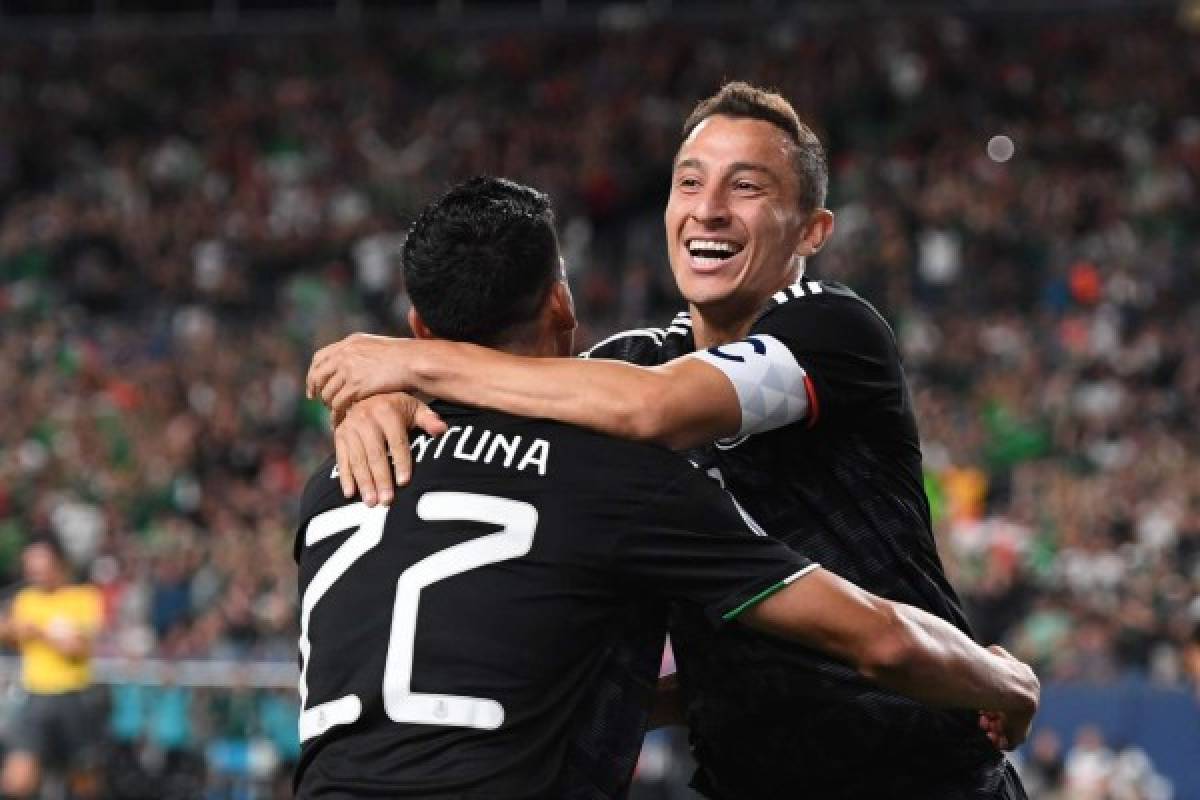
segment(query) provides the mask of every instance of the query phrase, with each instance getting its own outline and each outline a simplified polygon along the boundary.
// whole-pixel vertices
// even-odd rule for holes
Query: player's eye
[[[744,180],[739,180],[734,182],[734,189],[738,191],[749,192],[756,192],[761,190],[760,186],[752,182]]]
[[[692,176],[683,176],[678,179],[676,183],[679,188],[687,190],[700,188],[701,184],[699,178]]]

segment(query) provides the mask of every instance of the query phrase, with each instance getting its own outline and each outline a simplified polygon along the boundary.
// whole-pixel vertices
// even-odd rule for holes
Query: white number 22
[[[423,521],[472,521],[502,526],[500,531],[448,547],[424,558],[402,572],[397,583],[382,689],[385,710],[389,718],[398,723],[443,725],[493,730],[502,724],[506,715],[503,706],[493,699],[412,692],[411,685],[420,591],[433,583],[476,568],[525,555],[531,549],[538,517],[537,509],[527,503],[493,496],[456,492],[428,492],[419,499],[415,513]],[[362,700],[354,693],[307,708],[307,674],[312,648],[308,633],[312,611],[319,601],[356,561],[381,542],[388,507],[369,508],[361,502],[328,511],[313,518],[305,530],[305,547],[352,528],[358,528],[321,566],[305,590],[301,603],[301,632],[299,643],[302,664],[298,688],[303,709],[298,722],[301,742],[324,733],[335,726],[353,723],[362,714]]]

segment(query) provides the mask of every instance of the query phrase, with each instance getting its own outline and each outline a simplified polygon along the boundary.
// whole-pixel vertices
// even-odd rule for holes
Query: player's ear
[[[805,222],[802,238],[796,252],[796,256],[807,257],[816,254],[824,245],[832,235],[834,228],[834,214],[826,208],[819,208],[811,212]]]
[[[572,294],[566,280],[560,279],[555,281],[551,289],[549,300],[551,317],[555,330],[559,332],[574,331],[578,325]]]
[[[410,307],[407,317],[410,328],[415,338],[422,339],[429,339],[436,338],[434,334],[424,321],[415,307]]]

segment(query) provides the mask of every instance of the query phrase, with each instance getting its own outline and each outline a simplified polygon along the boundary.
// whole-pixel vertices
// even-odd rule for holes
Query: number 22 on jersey
[[[502,724],[506,715],[500,702],[487,698],[412,692],[414,649],[421,590],[435,582],[490,564],[523,556],[531,550],[538,517],[537,509],[527,503],[488,495],[454,492],[430,492],[421,496],[416,507],[417,517],[424,521],[468,521],[499,525],[502,530],[437,551],[403,570],[397,581],[382,688],[384,707],[389,718],[398,723],[441,725],[494,730]],[[313,651],[308,627],[314,607],[352,565],[381,542],[389,507],[370,508],[360,502],[315,515],[306,528],[303,543],[308,548],[333,535],[358,528],[317,570],[301,600],[301,633],[299,641],[301,672],[298,686],[302,708],[299,720],[300,741],[321,735],[333,727],[353,723],[362,713],[362,701],[357,695],[349,694],[308,707],[307,673]]]

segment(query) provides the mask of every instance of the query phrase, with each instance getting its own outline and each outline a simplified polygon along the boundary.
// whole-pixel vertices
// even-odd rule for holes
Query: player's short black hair
[[[826,200],[828,184],[828,166],[824,147],[812,129],[801,120],[792,106],[781,94],[756,87],[742,81],[735,81],[726,84],[714,95],[700,102],[685,120],[682,134],[685,141],[700,123],[713,116],[758,119],[771,123],[788,135],[795,147],[793,153],[793,166],[799,180],[801,209],[807,212],[823,207]]]
[[[533,320],[559,272],[559,252],[549,197],[536,189],[501,178],[480,176],[457,185],[422,211],[410,229],[402,253],[403,272],[411,303],[434,334],[442,338],[493,346],[510,340],[516,327]]]

